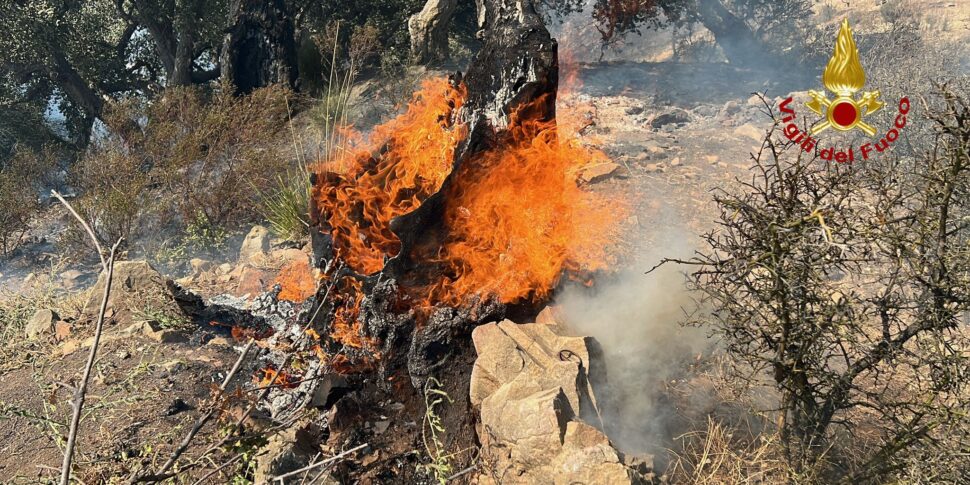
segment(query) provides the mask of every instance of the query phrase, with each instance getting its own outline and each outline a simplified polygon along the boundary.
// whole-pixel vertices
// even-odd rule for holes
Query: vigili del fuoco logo
[[[857,159],[866,160],[875,154],[888,150],[906,124],[906,116],[910,109],[909,97],[903,97],[898,104],[898,113],[892,126],[877,140],[843,150],[832,147],[822,148],[815,137],[830,129],[847,132],[858,129],[869,137],[876,137],[879,129],[868,122],[866,118],[884,108],[885,103],[880,100],[881,94],[879,90],[859,92],[865,87],[866,78],[848,20],[843,20],[836,41],[834,51],[822,75],[822,82],[826,89],[819,91],[811,90],[807,93],[812,99],[804,104],[812,111],[823,118],[805,132],[799,129],[795,123],[796,115],[792,106],[793,98],[789,97],[779,104],[785,136],[810,154],[819,146],[819,157],[825,160],[834,160],[839,163],[851,163]],[[834,96],[831,100],[828,92]]]

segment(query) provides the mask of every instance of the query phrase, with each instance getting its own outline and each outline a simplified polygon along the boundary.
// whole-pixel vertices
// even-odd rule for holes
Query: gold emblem
[[[811,129],[811,134],[814,135],[829,128],[833,128],[840,131],[847,131],[858,128],[870,136],[875,136],[876,128],[862,120],[864,116],[870,115],[880,110],[885,104],[879,100],[880,90],[866,92],[857,100],[853,97],[865,84],[865,73],[859,59],[858,51],[852,35],[852,31],[846,18],[842,23],[837,38],[833,55],[826,66],[822,77],[825,88],[836,95],[835,100],[828,100],[825,91],[809,90],[809,94],[813,99],[805,105],[819,115],[824,115],[826,119],[815,124]]]

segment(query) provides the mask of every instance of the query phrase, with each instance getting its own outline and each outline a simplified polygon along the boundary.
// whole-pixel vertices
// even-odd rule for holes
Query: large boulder
[[[542,314],[541,323],[519,325],[507,320],[477,327],[472,335],[478,357],[473,367],[470,385],[470,402],[481,412],[478,433],[484,450],[492,469],[478,477],[479,483],[629,484],[646,482],[639,473],[622,462],[621,456],[600,429],[599,409],[590,383],[606,380],[599,347],[591,337],[570,337],[551,312]]]

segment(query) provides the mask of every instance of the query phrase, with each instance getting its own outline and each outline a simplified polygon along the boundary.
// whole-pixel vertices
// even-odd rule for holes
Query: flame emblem
[[[851,28],[847,19],[842,22],[837,38],[834,51],[823,73],[822,80],[826,89],[836,95],[835,99],[828,100],[825,91],[808,91],[813,100],[806,103],[807,107],[819,115],[825,116],[825,120],[820,121],[811,128],[811,134],[814,135],[829,128],[833,128],[840,131],[849,131],[857,127],[871,137],[876,134],[876,129],[871,125],[863,121],[863,117],[873,114],[883,108],[885,104],[878,99],[881,95],[879,90],[864,92],[858,100],[853,96],[865,86],[865,75],[853,37]]]

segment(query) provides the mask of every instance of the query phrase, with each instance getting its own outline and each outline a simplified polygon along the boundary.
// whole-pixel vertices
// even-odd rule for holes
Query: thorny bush
[[[970,446],[968,332],[963,322],[970,303],[970,101],[943,85],[925,116],[935,135],[929,151],[908,156],[889,154],[863,165],[839,165],[812,158],[770,133],[756,158],[752,176],[740,192],[722,191],[714,197],[720,208],[719,228],[705,236],[707,248],[685,263],[699,265],[690,279],[714,310],[708,320],[738,363],[736,378],[760,382],[763,375],[778,389],[782,446],[794,474],[819,476],[826,483],[888,480],[946,482],[970,473],[960,454]]]

